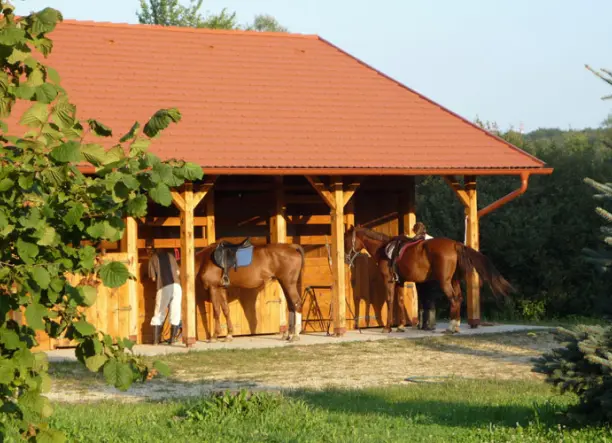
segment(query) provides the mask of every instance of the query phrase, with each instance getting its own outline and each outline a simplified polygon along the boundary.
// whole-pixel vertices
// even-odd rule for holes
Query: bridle
[[[345,254],[345,263],[347,263],[351,268],[354,267],[354,262],[356,258],[360,255],[360,251],[356,251],[356,231],[354,228],[352,234],[352,239],[351,248],[349,252]]]

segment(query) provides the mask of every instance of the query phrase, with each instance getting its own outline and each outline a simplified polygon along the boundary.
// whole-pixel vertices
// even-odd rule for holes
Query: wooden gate
[[[97,299],[94,305],[88,308],[81,309],[87,320],[99,330],[112,336],[113,338],[120,337],[124,338],[129,336],[130,326],[130,318],[129,314],[132,308],[129,301],[129,296],[128,283],[118,288],[112,289],[106,287],[101,284],[98,286]],[[34,350],[51,350],[60,347],[71,347],[76,346],[76,342],[64,338],[56,339],[52,339],[43,331],[37,331],[37,340],[39,344]],[[128,253],[107,253],[104,257],[104,261],[114,261],[127,262],[128,257]],[[77,275],[72,275],[68,277],[69,283],[75,286],[78,284],[82,277]],[[15,317],[25,323],[25,316],[18,315]]]

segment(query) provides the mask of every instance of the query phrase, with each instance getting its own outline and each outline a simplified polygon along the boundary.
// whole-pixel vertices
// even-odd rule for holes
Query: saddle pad
[[[394,241],[395,242],[391,242],[385,246],[385,252],[387,259],[391,260],[391,259],[393,256],[393,252],[396,246],[396,242]]]
[[[239,249],[236,252],[236,267],[244,267],[249,266],[252,262],[253,250],[253,246]]]
[[[424,241],[425,240],[416,240],[418,241],[414,241],[403,244],[398,254],[397,259],[400,260],[408,247],[411,246],[418,244]]]

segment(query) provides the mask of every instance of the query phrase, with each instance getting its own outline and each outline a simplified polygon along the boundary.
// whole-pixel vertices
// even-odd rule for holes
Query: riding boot
[[[421,307],[419,307],[418,314],[418,329],[423,329],[424,323],[424,309]]]
[[[154,345],[158,345],[159,343],[161,328],[161,326],[154,326]]]
[[[170,338],[165,342],[170,345],[171,345],[176,342],[178,335],[179,328],[180,326],[171,325],[171,333]]]

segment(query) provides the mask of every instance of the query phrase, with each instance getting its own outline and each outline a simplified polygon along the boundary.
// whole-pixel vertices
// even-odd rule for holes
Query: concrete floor
[[[342,337],[331,337],[322,332],[301,334],[299,342],[290,343],[280,340],[280,335],[235,336],[232,342],[226,342],[220,341],[213,343],[198,341],[190,349],[180,342],[172,346],[164,345],[134,345],[134,353],[139,355],[150,356],[197,351],[195,352],[222,349],[253,349],[289,346],[299,346],[348,342],[369,341],[395,339],[415,339],[441,335],[449,323],[437,323],[438,329],[434,332],[414,330],[408,327],[404,333],[393,332],[389,334],[382,334],[382,328],[363,329],[361,332],[350,330]],[[502,325],[484,326],[474,329],[465,324],[461,324],[461,335],[477,335],[497,333],[523,331],[550,328],[546,327],[516,325]],[[74,349],[60,349],[51,351],[45,351],[51,361],[76,361],[74,354]]]

